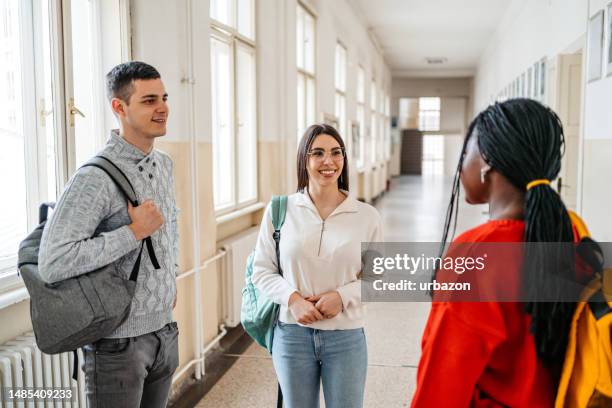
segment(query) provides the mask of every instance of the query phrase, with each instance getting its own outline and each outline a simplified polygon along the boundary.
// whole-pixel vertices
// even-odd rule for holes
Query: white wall
[[[170,116],[167,135],[163,141],[174,141],[189,140],[189,112],[191,105],[188,89],[189,85],[187,81],[189,75],[187,18],[192,18],[198,23],[194,25],[194,36],[193,57],[195,69],[193,73],[195,101],[195,136],[202,141],[211,141],[210,68],[209,16],[208,1],[194,2],[196,6],[192,12],[192,16],[187,14],[187,0],[164,1],[132,0],[132,42],[134,58],[138,58],[158,68],[169,96]]]
[[[474,114],[483,109],[495,98],[499,91],[543,57],[551,58],[560,53],[570,53],[579,48],[585,31],[588,1],[582,0],[513,0],[497,31],[487,46],[479,62],[475,79],[474,102]]]
[[[467,111],[466,113],[468,98],[466,97],[445,97],[441,99],[440,125],[441,133],[448,135],[457,134],[461,135],[465,133],[466,127]]]
[[[444,144],[444,174],[451,176],[455,174],[463,145],[464,138],[464,134],[455,134],[453,135],[445,135]]]
[[[399,116],[399,98],[406,98],[431,97],[447,97],[454,98],[459,97],[467,99],[467,108],[469,112],[472,104],[471,100],[472,98],[473,78],[400,78],[394,77],[392,84],[391,116]]]
[[[612,208],[612,187],[607,179],[612,172],[612,115],[610,115],[610,106],[612,106],[612,77],[607,77],[603,68],[603,78],[589,83],[585,86],[584,111],[583,121],[582,170],[581,178],[582,182],[581,197],[578,206],[594,237],[601,241],[612,241],[612,218],[610,214],[610,208]],[[606,7],[608,0],[589,0],[589,17]],[[603,59],[607,61],[607,52],[603,51]],[[610,36],[606,27],[606,37]]]
[[[475,111],[484,108],[499,91],[536,61],[544,57],[552,64],[558,54],[573,53],[585,47],[588,18],[606,7],[608,0],[514,0],[496,34],[489,44],[479,63],[475,80]],[[578,210],[584,218],[595,239],[602,241],[612,241],[612,218],[609,213],[612,200],[612,188],[604,182],[604,177],[612,173],[612,115],[608,112],[612,102],[612,77],[606,77],[604,68],[604,78],[587,84],[585,75],[580,156],[579,163],[579,191]],[[604,50],[604,61],[608,54]],[[553,93],[547,100],[552,100]]]

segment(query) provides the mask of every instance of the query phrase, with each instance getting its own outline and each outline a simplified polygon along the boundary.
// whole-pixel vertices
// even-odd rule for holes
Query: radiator
[[[254,227],[230,237],[219,244],[221,249],[224,249],[227,253],[224,259],[223,266],[224,286],[222,291],[225,320],[225,325],[229,327],[234,327],[240,324],[240,318],[242,290],[245,285],[245,278],[246,262],[248,257],[254,249],[256,243],[259,227]]]
[[[69,352],[60,354],[50,355],[43,353],[38,349],[33,333],[26,334],[0,345],[0,387],[35,388],[48,390],[53,389],[63,389],[72,388],[76,393],[73,402],[59,401],[52,402],[36,401],[30,401],[13,403],[0,401],[0,407],[13,408],[86,408],[84,380],[84,374],[80,368],[83,358],[81,350],[78,351],[79,359],[78,381],[76,382],[72,379],[73,361],[73,353]]]

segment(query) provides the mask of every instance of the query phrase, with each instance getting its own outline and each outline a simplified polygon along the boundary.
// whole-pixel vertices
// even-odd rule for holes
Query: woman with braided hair
[[[575,304],[560,295],[565,288],[553,287],[560,282],[575,279],[576,269],[572,251],[530,250],[526,244],[520,261],[513,265],[501,265],[505,273],[514,274],[524,290],[522,299],[530,299],[525,302],[433,302],[422,340],[422,352],[417,375],[417,387],[411,407],[553,407],[558,371],[563,361],[569,328]],[[554,112],[536,101],[525,99],[514,99],[492,105],[478,115],[470,125],[455,176],[441,244],[446,243],[452,224],[456,226],[458,202],[461,182],[469,204],[489,203],[489,221],[460,235],[453,242],[463,243],[482,242],[573,243],[575,235],[568,213],[560,197],[550,184],[559,174],[564,146],[562,123]],[[537,294],[528,292],[541,289],[541,282],[546,282],[547,302],[537,302]],[[563,279],[551,279],[553,274]]]

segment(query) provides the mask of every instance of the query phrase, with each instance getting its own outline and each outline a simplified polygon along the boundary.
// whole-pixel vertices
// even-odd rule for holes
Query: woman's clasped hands
[[[342,312],[343,308],[342,299],[338,291],[334,290],[317,295],[310,296],[303,298],[298,292],[294,292],[290,297],[288,303],[289,309],[292,315],[297,322],[302,325],[311,324],[319,320],[330,319]]]

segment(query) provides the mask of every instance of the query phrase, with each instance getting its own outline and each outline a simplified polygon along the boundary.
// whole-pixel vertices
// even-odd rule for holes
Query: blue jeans
[[[272,355],[273,362],[284,397],[285,407],[290,408],[319,408],[319,397],[320,383],[322,382],[326,408],[362,408],[367,369],[367,350],[364,329],[338,330],[320,330],[278,322],[274,332]]]

